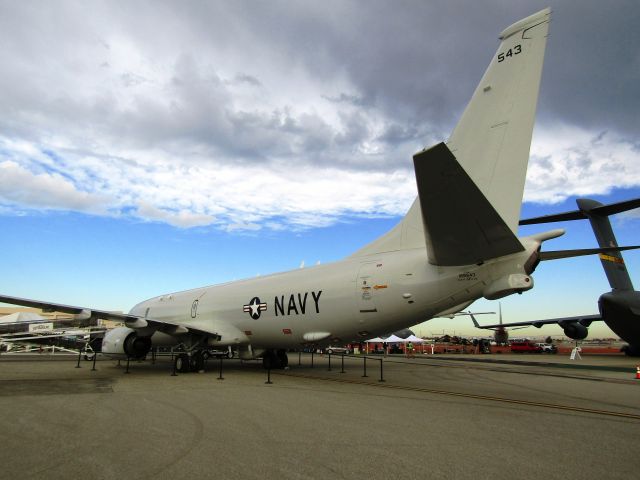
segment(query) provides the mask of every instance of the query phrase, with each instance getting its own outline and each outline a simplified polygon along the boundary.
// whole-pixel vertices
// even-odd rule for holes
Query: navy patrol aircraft
[[[502,327],[523,326],[534,326],[538,328],[548,324],[559,324],[569,338],[579,340],[585,339],[588,335],[588,328],[593,321],[603,321],[618,335],[629,344],[625,351],[629,355],[640,356],[640,292],[635,291],[623,258],[621,251],[639,247],[618,247],[608,216],[640,207],[640,198],[604,205],[592,199],[577,199],[578,210],[521,220],[519,225],[529,225],[534,224],[589,219],[599,245],[604,250],[599,253],[602,266],[612,290],[600,296],[598,302],[600,314],[570,317],[524,322],[507,323]],[[547,255],[546,259],[554,259],[553,252],[541,252]],[[491,328],[497,325],[488,325],[480,328]],[[570,256],[563,251],[563,258]]]
[[[243,359],[260,358],[267,369],[287,366],[286,350],[308,344],[327,345],[372,337],[420,323],[426,319],[458,312],[479,298],[496,299],[533,288],[532,272],[537,264],[541,243],[565,233],[560,229],[518,238],[517,230],[551,10],[546,9],[517,22],[500,32],[500,45],[447,143],[441,143],[413,155],[418,195],[405,217],[390,231],[341,261],[262,277],[162,295],[137,304],[127,315],[92,309],[0,295],[0,302],[4,302],[70,313],[82,318],[99,318],[122,321],[126,324],[105,334],[101,351],[106,354],[142,358],[156,345],[180,345],[185,353],[175,358],[178,371],[200,370],[207,348],[232,348]]]

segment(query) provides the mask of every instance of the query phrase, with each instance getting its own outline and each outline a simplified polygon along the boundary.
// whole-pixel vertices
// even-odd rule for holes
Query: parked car
[[[336,346],[330,346],[325,349],[326,354],[340,354],[344,355],[350,353],[348,348],[344,347]]]
[[[557,349],[555,345],[547,343],[537,343],[535,344],[541,348],[542,348],[543,353],[557,353]]]
[[[510,346],[511,348],[511,352],[516,353],[542,353],[543,349],[535,343],[528,341],[522,342],[512,342]]]

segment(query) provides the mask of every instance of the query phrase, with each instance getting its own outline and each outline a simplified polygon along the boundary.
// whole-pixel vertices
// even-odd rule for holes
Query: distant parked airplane
[[[455,315],[459,316],[462,315],[466,315],[470,316],[475,327],[481,329],[488,329],[494,331],[494,340],[497,345],[507,344],[509,337],[508,331],[503,323],[501,305],[499,302],[499,325],[482,326],[476,321],[475,315],[483,314],[496,313],[494,312],[461,312]],[[516,330],[526,328],[526,326],[510,328],[512,330]]]
[[[639,247],[618,247],[608,216],[640,207],[640,198],[605,205],[591,199],[577,199],[578,210],[532,218],[519,221],[521,225],[589,219],[599,245],[606,250],[599,255],[604,270],[612,290],[600,296],[598,302],[600,314],[569,317],[504,324],[503,327],[522,326],[534,326],[539,328],[543,325],[552,324],[560,325],[568,337],[578,340],[586,338],[588,334],[588,328],[593,321],[603,321],[618,335],[629,344],[625,350],[628,355],[640,356],[640,292],[635,291],[621,253],[622,250],[634,249]],[[552,252],[545,252],[548,256],[553,257]],[[494,324],[483,328],[495,327]]]

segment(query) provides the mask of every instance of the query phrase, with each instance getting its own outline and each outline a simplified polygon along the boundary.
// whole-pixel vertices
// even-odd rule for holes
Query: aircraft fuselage
[[[189,328],[211,331],[220,326],[220,339],[208,344],[229,345],[251,344],[255,348],[288,348],[310,343],[346,342],[368,338],[422,322],[445,310],[470,302],[482,296],[485,288],[506,272],[523,274],[523,266],[530,253],[524,252],[480,265],[457,267],[438,267],[428,263],[424,248],[378,254],[370,257],[348,259],[338,262],[225,284],[206,287],[159,296],[140,303],[131,310],[131,314],[179,324]]]

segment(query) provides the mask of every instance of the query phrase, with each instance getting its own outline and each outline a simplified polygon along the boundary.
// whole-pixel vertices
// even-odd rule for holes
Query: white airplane
[[[81,318],[99,318],[123,321],[127,325],[106,333],[101,352],[113,356],[144,357],[155,345],[181,345],[185,352],[176,358],[177,371],[200,370],[207,349],[232,347],[242,359],[262,358],[266,368],[284,367],[288,364],[286,349],[309,344],[327,345],[372,337],[419,323],[431,318],[461,311],[479,298],[496,299],[533,288],[531,274],[538,263],[541,243],[564,234],[560,229],[520,238],[516,237],[551,10],[547,8],[506,28],[499,36],[500,45],[449,140],[417,153],[413,158],[419,196],[398,226],[342,261],[282,273],[158,296],[135,305],[128,314],[116,314],[104,311],[0,295],[0,301],[74,314]]]

